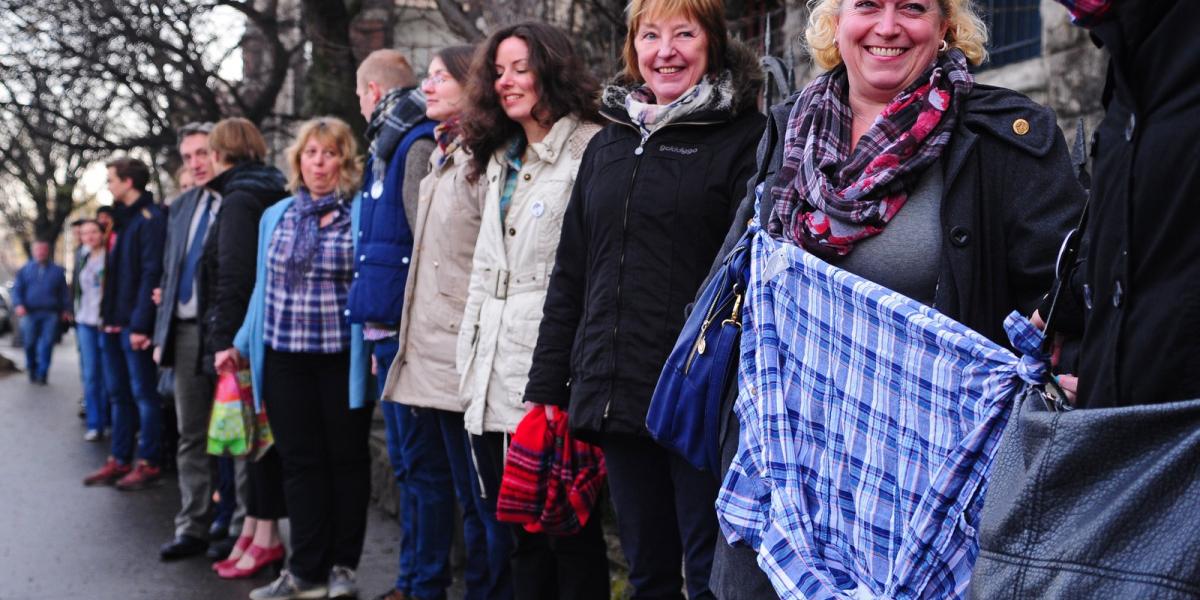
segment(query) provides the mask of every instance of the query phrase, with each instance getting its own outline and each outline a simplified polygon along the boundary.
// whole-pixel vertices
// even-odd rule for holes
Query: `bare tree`
[[[259,123],[273,113],[276,99],[288,75],[289,57],[298,48],[284,45],[280,33],[285,26],[272,13],[256,10],[253,0],[37,0],[0,0],[0,142],[6,150],[0,157],[0,175],[17,184],[8,189],[25,192],[0,198],[0,209],[11,229],[27,241],[34,236],[56,239],[72,209],[75,185],[89,163],[115,153],[139,152],[157,166],[156,175],[174,165],[175,129],[184,122],[240,115]],[[260,35],[264,65],[251,87],[221,71],[227,59],[239,50],[237,38],[228,34],[229,9],[239,12]],[[217,22],[220,9],[226,11],[225,24]],[[20,216],[33,217],[31,226],[21,222]]]

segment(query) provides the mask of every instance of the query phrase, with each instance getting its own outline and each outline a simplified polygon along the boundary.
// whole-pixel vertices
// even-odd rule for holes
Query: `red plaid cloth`
[[[602,451],[596,446],[572,439],[569,433],[566,413],[553,407],[534,407],[519,423],[508,450],[497,502],[497,520],[522,525],[527,532],[568,535],[578,532],[587,522],[603,484],[606,472]]]

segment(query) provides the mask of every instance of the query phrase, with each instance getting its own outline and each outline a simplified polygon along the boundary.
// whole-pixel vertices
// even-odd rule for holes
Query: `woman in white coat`
[[[474,62],[468,83],[469,107],[463,118],[464,144],[472,154],[471,178],[485,178],[487,189],[456,358],[461,377],[460,392],[467,405],[464,417],[487,509],[494,515],[508,437],[528,410],[522,401],[564,213],[583,154],[591,137],[599,131],[596,101],[598,87],[565,32],[543,23],[522,23],[493,32]],[[512,555],[513,592],[519,599],[608,599],[607,553],[598,519],[591,519],[580,533],[570,536],[548,536],[513,527],[517,545]]]

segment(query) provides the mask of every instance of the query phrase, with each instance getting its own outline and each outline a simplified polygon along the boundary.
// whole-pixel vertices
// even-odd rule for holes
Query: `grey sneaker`
[[[306,582],[295,576],[287,570],[283,570],[278,578],[268,585],[253,590],[248,597],[252,600],[297,600],[326,598],[327,588],[324,584]]]
[[[328,582],[328,598],[357,598],[358,594],[355,571],[348,567],[335,565],[331,569]]]

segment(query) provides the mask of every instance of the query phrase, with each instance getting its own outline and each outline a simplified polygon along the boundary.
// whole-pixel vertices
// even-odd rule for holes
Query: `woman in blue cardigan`
[[[359,204],[353,200],[362,176],[355,140],[347,123],[328,116],[304,122],[288,154],[292,196],[266,210],[260,224],[256,282],[247,315],[235,339],[234,348],[216,356],[220,368],[249,357],[256,407],[266,409],[284,467],[284,491],[291,523],[292,554],[279,579],[250,593],[253,600],[305,597],[350,597],[357,594],[354,571],[361,556],[369,497],[369,464],[368,435],[374,395],[369,385],[369,357],[363,352],[361,333],[344,318],[353,270]]]

